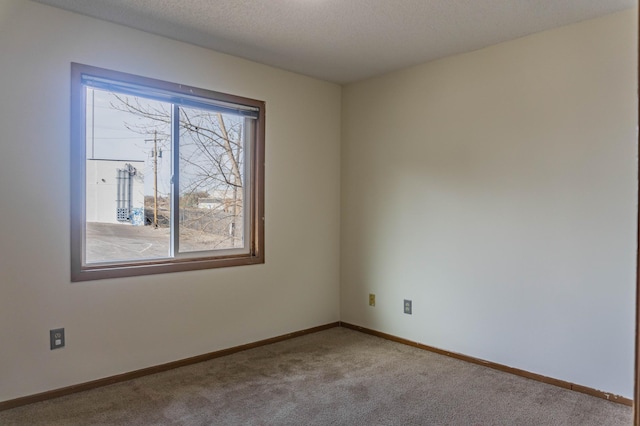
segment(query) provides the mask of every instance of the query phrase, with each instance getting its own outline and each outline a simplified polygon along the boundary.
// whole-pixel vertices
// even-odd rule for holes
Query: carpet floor
[[[334,328],[328,330],[265,346],[185,367],[80,393],[0,412],[0,425],[365,425],[467,425],[471,426],[506,425],[562,425],[597,426],[632,425],[632,411],[630,407],[465,362],[343,328]]]

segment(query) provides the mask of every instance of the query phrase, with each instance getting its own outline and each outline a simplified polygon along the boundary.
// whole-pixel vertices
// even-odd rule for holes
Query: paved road
[[[124,260],[136,260],[160,258],[167,257],[169,253],[170,237],[170,228],[155,228],[151,226],[132,226],[128,224],[119,224],[88,222],[86,232],[86,257],[87,263]],[[183,228],[180,241],[181,251],[198,251],[229,247],[230,241],[226,236],[213,235]]]

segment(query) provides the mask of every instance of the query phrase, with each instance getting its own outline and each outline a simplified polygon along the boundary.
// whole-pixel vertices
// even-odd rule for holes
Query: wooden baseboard
[[[33,403],[47,400],[71,394],[101,387],[161,372],[233,354],[239,352],[310,334],[340,326],[339,322],[332,323],[303,330],[255,342],[205,354],[146,368],[70,386],[10,400],[0,402],[0,411],[6,410]]]
[[[0,402],[0,411],[6,410],[29,404],[101,387],[205,361],[229,355],[246,350],[259,347],[340,326],[403,344],[494,369],[541,382],[604,399],[632,407],[634,400],[580,385],[515,368],[461,354],[440,349],[367,328],[343,322],[335,322],[247,344],[142,369],[117,375],[36,394]]]
[[[570,390],[586,394],[618,403],[629,406],[633,406],[633,400],[628,398],[623,397],[580,385],[515,368],[500,364],[461,354],[440,349],[367,328],[343,322],[340,322],[340,326],[403,344],[472,363],[488,367],[497,370],[556,386]]]

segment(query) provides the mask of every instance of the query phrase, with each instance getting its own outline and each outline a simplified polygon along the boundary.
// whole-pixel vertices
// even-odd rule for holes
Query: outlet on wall
[[[375,306],[375,294],[369,294],[369,306]]]
[[[65,346],[65,337],[64,328],[60,328],[58,329],[54,329],[50,330],[50,350],[61,348]]]
[[[412,301],[410,300],[405,299],[404,302],[404,313],[407,314],[411,315],[412,313]]]

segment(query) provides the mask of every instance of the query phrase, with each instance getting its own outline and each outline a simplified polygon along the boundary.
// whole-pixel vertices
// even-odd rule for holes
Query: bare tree
[[[194,244],[203,239],[203,235],[216,236],[213,246],[224,248],[237,247],[243,238],[244,182],[244,156],[243,133],[244,119],[230,114],[224,114],[217,111],[187,107],[180,107],[179,118],[179,153],[180,183],[179,187],[181,240],[182,247],[182,234],[191,236]],[[124,124],[128,129],[143,136],[153,135],[159,142],[160,149],[170,152],[171,130],[171,105],[163,102],[149,102],[141,98],[113,93],[112,109],[128,113],[131,117],[131,121]]]

